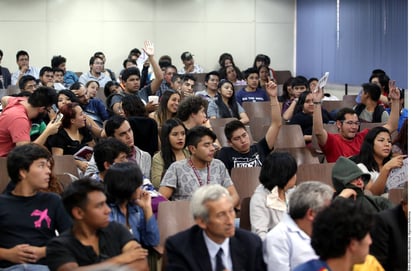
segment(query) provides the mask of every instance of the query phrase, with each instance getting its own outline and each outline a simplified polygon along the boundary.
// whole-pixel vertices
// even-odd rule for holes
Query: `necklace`
[[[199,171],[195,167],[192,160],[189,157],[188,162],[189,166],[191,167],[194,172],[200,186],[202,186],[204,184],[201,178]],[[206,184],[209,184],[210,182],[210,170],[209,163],[207,163],[207,180]]]

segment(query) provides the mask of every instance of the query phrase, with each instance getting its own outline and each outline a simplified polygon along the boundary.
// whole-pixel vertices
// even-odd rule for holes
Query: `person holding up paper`
[[[322,91],[313,92],[315,109],[313,119],[313,131],[317,138],[319,146],[325,155],[328,162],[335,162],[340,156],[349,157],[358,154],[362,143],[369,129],[358,132],[360,123],[358,116],[354,110],[349,108],[343,108],[337,113],[336,124],[339,133],[335,134],[329,133],[324,129],[323,124],[321,108]],[[392,101],[392,110],[387,123],[383,127],[387,128],[391,133],[398,127],[399,113],[399,101],[400,95],[399,91],[393,83],[390,90],[390,94]]]

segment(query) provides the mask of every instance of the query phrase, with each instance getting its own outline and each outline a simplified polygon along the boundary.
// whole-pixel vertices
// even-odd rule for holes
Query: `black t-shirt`
[[[63,150],[63,154],[66,155],[73,155],[83,147],[88,145],[86,144],[94,139],[93,138],[89,130],[85,127],[79,129],[80,134],[83,136],[82,141],[80,142],[76,140],[72,140],[67,133],[65,129],[61,128],[62,129],[59,129],[58,133],[48,138],[48,143],[50,147],[51,148],[55,147],[56,148],[62,148]]]
[[[228,170],[230,175],[232,168],[237,167],[261,167],[263,162],[265,158],[271,151],[269,148],[265,137],[258,142],[258,143],[251,145],[250,149],[248,153],[241,153],[237,151],[231,147],[223,147],[219,152],[217,158],[223,162]]]
[[[295,124],[300,125],[303,133],[303,135],[312,135],[313,123],[313,115],[302,113],[304,112],[299,112],[295,114],[294,114],[292,118],[289,123],[290,124]],[[327,123],[332,119],[329,114],[326,110],[322,109],[322,117],[323,123]]]
[[[0,247],[8,249],[20,244],[28,244],[34,246],[45,246],[49,240],[56,236],[54,231],[63,232],[71,226],[71,220],[64,208],[60,198],[57,194],[40,192],[33,196],[29,197],[14,196],[10,193],[0,194]],[[6,261],[0,261],[0,269],[16,264]],[[35,264],[44,264],[44,259],[42,259]]]
[[[118,255],[122,253],[122,248],[130,241],[135,240],[134,238],[124,225],[111,221],[107,227],[98,231],[97,234],[99,237],[99,247],[100,255],[96,254],[91,246],[84,246],[73,234],[71,228],[59,236],[51,240],[47,245],[46,251],[47,259],[47,265],[51,271],[57,270],[61,266],[67,263],[75,262],[80,266],[86,266],[101,262]]]

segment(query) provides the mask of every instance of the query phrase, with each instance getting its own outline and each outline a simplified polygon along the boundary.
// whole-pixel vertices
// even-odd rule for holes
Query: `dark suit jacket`
[[[195,225],[189,229],[168,238],[165,244],[167,261],[166,270],[189,270],[212,271],[212,269],[209,255],[204,238],[202,233],[203,231],[199,226]],[[238,271],[242,270],[249,271],[255,271],[266,270],[266,265],[263,260],[262,243],[261,239],[257,235],[241,229],[236,229],[235,235],[231,237],[229,242],[231,258],[232,259],[233,271]]]
[[[386,271],[396,271],[407,270],[408,258],[408,233],[407,231],[408,223],[401,205],[395,207],[381,212],[376,215],[374,226],[372,230],[371,229],[372,244],[370,248],[370,253],[376,257]]]
[[[7,68],[3,67],[0,66],[0,75],[4,76],[3,77],[3,85],[2,87],[0,82],[0,89],[2,88],[6,89],[11,83],[11,74]]]

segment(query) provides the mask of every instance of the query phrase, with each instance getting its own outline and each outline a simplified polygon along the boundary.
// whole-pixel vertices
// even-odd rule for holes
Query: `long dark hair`
[[[391,132],[390,134],[389,130],[384,127],[380,126],[381,127],[375,127],[370,130],[365,137],[360,150],[359,154],[350,159],[357,163],[362,163],[366,166],[369,171],[373,170],[379,172],[379,166],[374,158],[374,141],[378,134],[382,132],[383,132],[387,133],[390,138]],[[389,157],[384,158],[383,163],[384,164],[389,161],[392,157],[392,152],[387,156]]]
[[[218,90],[219,88],[220,90],[223,85],[223,84],[228,83],[232,86],[233,92],[232,96],[228,99],[228,101],[229,109],[223,101],[222,94],[218,95],[218,97],[216,101],[216,105],[218,106],[219,113],[220,111],[221,118],[226,118],[235,117],[238,119],[240,118],[236,100],[235,97],[234,88],[233,83],[226,79],[222,79],[219,83],[218,86]],[[233,114],[231,114],[229,108],[230,108]]]
[[[180,119],[174,118],[172,118],[165,121],[161,128],[160,136],[161,146],[161,156],[164,162],[164,166],[162,174],[162,177],[166,171],[172,163],[176,161],[176,158],[171,146],[169,138],[170,132],[171,134],[172,129],[178,126],[182,126],[185,130],[185,134],[187,132],[185,127],[183,123]]]
[[[167,119],[168,110],[167,106],[170,99],[174,94],[178,95],[181,99],[180,93],[171,91],[167,91],[160,97],[159,106],[156,112],[158,120],[159,120],[159,125],[161,126]],[[172,113],[172,117],[176,117],[176,113]]]
[[[283,89],[282,87],[283,92],[281,96],[282,101],[285,102],[291,98],[292,98],[287,90],[288,86],[290,86],[292,81],[295,78],[291,77],[285,81],[283,85]]]
[[[299,97],[298,101],[294,110],[293,115],[294,115],[299,112],[302,112],[303,110],[306,99],[306,98],[310,93],[311,95],[311,91],[307,91],[309,90],[302,92]]]
[[[236,72],[236,76],[237,80],[243,80],[243,74],[238,67],[233,64],[234,65],[230,66],[224,67],[219,70],[220,78],[228,79],[227,78],[227,72],[228,68],[232,67],[235,71]]]

